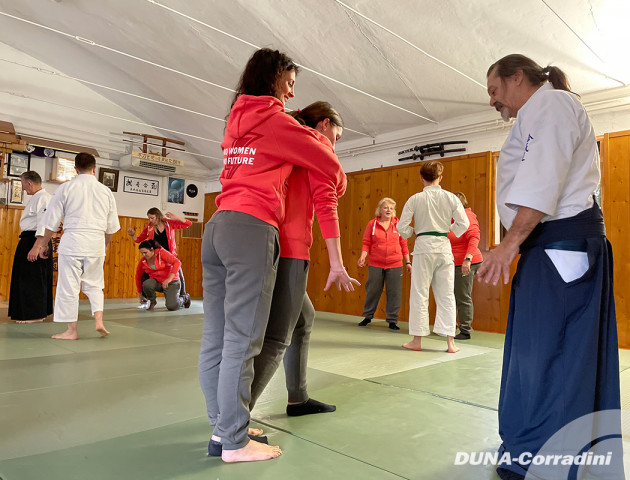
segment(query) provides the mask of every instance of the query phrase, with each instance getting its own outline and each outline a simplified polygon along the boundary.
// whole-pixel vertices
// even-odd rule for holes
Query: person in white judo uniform
[[[413,340],[401,346],[407,349],[421,351],[421,337],[430,335],[429,322],[429,287],[432,287],[437,309],[433,333],[447,337],[448,353],[456,353],[459,349],[454,342],[456,326],[456,304],[454,294],[454,259],[447,233],[451,230],[458,237],[465,233],[470,223],[460,201],[453,193],[443,190],[440,185],[444,166],[438,161],[428,161],[422,165],[420,172],[424,190],[410,197],[404,206],[398,225],[399,234],[404,238],[410,238],[413,234],[417,236],[413,253],[409,316],[409,333],[413,336]],[[414,227],[410,226],[413,217]]]
[[[60,334],[54,335],[52,339],[63,339],[74,340],[78,339],[77,324],[79,294],[81,290],[88,296],[98,332],[103,336],[110,334],[103,325],[104,283],[104,272],[103,267],[107,249],[114,233],[120,229],[115,200],[110,189],[97,181],[95,176],[96,160],[90,153],[78,153],[75,159],[75,166],[78,176],[72,180],[61,185],[53,195],[44,217],[45,234],[39,237],[28,255],[29,261],[35,261],[38,255],[45,259],[50,253],[45,247],[63,219],[63,232],[58,251],[58,277],[55,301],[54,322],[67,323],[67,330]]]

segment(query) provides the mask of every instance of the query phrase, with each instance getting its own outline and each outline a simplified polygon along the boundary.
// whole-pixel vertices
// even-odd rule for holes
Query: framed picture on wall
[[[8,155],[8,173],[7,171],[9,177],[20,177],[21,174],[24,173],[30,169],[30,153],[21,153],[13,152]]]
[[[10,199],[10,203],[15,204],[23,204],[23,193],[21,181],[16,179],[12,179],[10,183],[10,193],[9,197]]]
[[[98,177],[99,182],[103,184],[109,188],[113,192],[117,192],[119,176],[119,170],[112,169],[101,167],[99,170],[99,179]]]

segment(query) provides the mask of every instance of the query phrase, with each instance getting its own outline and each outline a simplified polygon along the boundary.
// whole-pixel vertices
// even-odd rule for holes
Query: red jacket
[[[314,209],[311,188],[312,183],[310,179],[317,175],[301,167],[295,166],[288,179],[288,187],[284,220],[280,225],[279,232],[280,248],[281,257],[310,260],[310,251],[313,241],[312,229],[313,223],[313,213]],[[337,208],[337,199],[344,194],[347,184],[346,175],[339,168],[335,194],[330,193],[327,205],[318,211],[318,220],[324,239],[339,236],[339,230]],[[327,137],[316,131],[305,126],[304,128],[311,130],[321,143],[334,152],[334,150]]]
[[[193,224],[189,219],[182,222],[173,219],[163,218],[163,223],[164,223],[169,245],[169,252],[176,256],[176,249],[175,234],[174,230],[179,229],[183,229],[188,227]],[[134,242],[139,243],[147,239],[153,239],[155,234],[153,225],[149,222],[140,234]]]
[[[407,241],[399,235],[396,226],[398,222],[398,218],[394,217],[391,221],[387,231],[382,227],[378,221],[380,217],[376,217],[369,221],[364,232],[362,251],[368,252],[368,265],[379,268],[395,268],[402,267],[403,255],[409,255]]]
[[[448,239],[450,240],[455,264],[457,266],[461,266],[467,253],[468,254],[472,255],[472,264],[482,262],[483,258],[478,246],[480,239],[480,227],[476,215],[472,212],[470,208],[466,208],[465,211],[469,220],[470,225],[464,234],[457,238],[454,233],[449,231],[448,234]]]
[[[179,280],[178,272],[181,267],[181,262],[178,258],[168,251],[162,248],[157,248],[154,250],[155,254],[155,270],[151,269],[146,259],[143,256],[137,266],[136,275],[136,284],[138,293],[142,293],[142,277],[144,273],[148,273],[149,277],[155,279],[161,283],[166,280],[171,273],[174,273],[175,275],[172,281]]]
[[[220,177],[223,192],[215,198],[218,210],[230,210],[249,214],[278,228],[285,215],[285,199],[287,191],[287,180],[294,165],[303,167],[313,173],[311,190],[316,211],[329,205],[331,197],[336,195],[336,184],[341,168],[338,160],[328,147],[324,146],[310,130],[304,128],[295,119],[284,113],[284,105],[275,97],[241,95],[231,110],[222,147],[224,155],[224,167]],[[331,224],[323,224],[323,236],[335,237],[339,233],[326,230]]]

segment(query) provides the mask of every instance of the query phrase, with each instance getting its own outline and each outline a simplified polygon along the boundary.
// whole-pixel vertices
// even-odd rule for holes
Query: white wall
[[[371,140],[349,144],[340,144],[336,150],[345,171],[350,172],[419,162],[419,159],[401,162],[397,159],[411,154],[398,155],[398,152],[415,146],[442,141],[468,140],[469,144],[461,145],[466,148],[465,152],[446,154],[445,157],[476,153],[487,151],[499,151],[508,135],[511,127],[497,118],[497,114],[493,111],[485,115],[458,119],[442,123],[438,126],[426,127],[397,132],[375,139],[373,144]],[[630,108],[615,110],[599,110],[595,112],[589,112],[596,136],[630,129]],[[439,160],[439,155],[425,158]],[[453,148],[460,147],[456,144]]]
[[[194,199],[184,195],[184,204],[167,203],[168,177],[161,177],[144,173],[132,172],[120,170],[119,175],[118,191],[114,193],[119,216],[146,217],[146,213],[149,208],[156,207],[165,212],[170,211],[179,216],[184,216],[184,212],[197,212],[199,221],[203,221],[204,194],[206,183],[195,180],[186,179],[185,183],[186,187],[193,182],[198,188],[198,194]],[[160,182],[159,196],[155,196],[127,193],[123,192],[123,186],[124,176],[130,176],[154,180]],[[52,160],[44,157],[31,156],[31,169],[38,172],[44,181],[44,188],[52,195],[60,185],[46,181],[50,176]],[[97,158],[97,176],[101,167],[112,168],[112,162]],[[29,196],[25,195],[24,205],[29,200]]]

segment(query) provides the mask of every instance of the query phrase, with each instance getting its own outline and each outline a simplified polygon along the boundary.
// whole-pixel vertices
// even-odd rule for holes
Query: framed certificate
[[[30,169],[30,153],[23,153],[13,152],[8,155],[8,171],[7,173],[9,177],[20,177],[21,174],[24,173]]]

